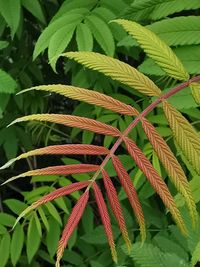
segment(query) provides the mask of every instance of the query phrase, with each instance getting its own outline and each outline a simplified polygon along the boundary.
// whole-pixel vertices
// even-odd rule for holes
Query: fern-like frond
[[[134,37],[147,54],[150,57],[155,60],[156,63],[161,67],[172,77],[179,80],[183,80],[184,81],[189,79],[189,75],[185,69],[184,68],[181,62],[173,52],[170,47],[165,44],[158,36],[146,28],[135,22],[122,19],[118,19],[113,21],[123,26],[124,29],[133,37]]]
[[[172,130],[178,144],[181,149],[189,162],[190,162],[196,171],[200,174],[200,136],[192,126],[186,119],[186,118],[182,116],[182,114],[171,105],[165,101],[164,100],[163,105],[164,111],[170,126]]]
[[[145,175],[154,189],[158,193],[166,207],[168,208],[171,213],[173,217],[183,234],[187,235],[187,230],[179,210],[178,209],[173,198],[170,193],[168,188],[164,181],[162,179],[146,157],[142,152],[131,139],[127,138],[124,138],[125,143],[129,153],[131,155],[135,162],[141,170]]]
[[[62,196],[64,196],[68,195],[85,187],[89,185],[89,181],[85,181],[81,182],[76,182],[58,189],[42,197],[38,200],[36,201],[23,211],[18,217],[13,227],[14,228],[16,224],[20,221],[21,218],[25,216],[31,211],[46,203]]]
[[[91,131],[97,133],[107,135],[115,136],[119,136],[121,135],[120,131],[116,128],[112,126],[106,124],[95,120],[83,117],[76,116],[70,115],[50,114],[32,114],[34,115],[30,115],[19,118],[13,121],[10,125],[20,122],[36,120],[39,121],[46,121],[60,124],[72,127],[76,127],[82,129]]]
[[[98,170],[99,169],[99,165],[87,164],[73,164],[69,165],[65,165],[49,167],[28,171],[16,176],[14,176],[5,181],[2,185],[15,180],[19,178],[34,176],[39,175],[63,175],[76,174],[88,172],[94,172]]]
[[[137,90],[141,93],[151,96],[159,96],[161,92],[159,88],[147,77],[141,73],[136,70],[136,69],[125,63],[111,57],[92,52],[68,52],[63,54],[63,56],[73,59],[87,67],[91,69],[96,70],[110,77],[114,80],[116,80]]]
[[[152,31],[161,38],[164,42],[170,46],[198,44],[200,43],[200,17],[198,16],[179,16],[181,17],[170,18],[159,21],[145,27]]]
[[[140,227],[141,239],[143,243],[146,237],[145,221],[144,216],[140,202],[138,198],[138,196],[130,177],[127,172],[126,170],[117,156],[112,156],[112,161],[115,169],[117,173],[119,179],[126,193],[134,212],[137,220],[139,224]]]
[[[89,198],[89,192],[90,191],[86,190],[79,199],[77,203],[74,207],[71,214],[65,227],[58,245],[57,254],[56,267],[60,267],[60,261],[62,257],[64,250],[67,245],[68,241],[79,222],[82,216],[87,203]]]
[[[104,94],[94,91],[77,87],[73,86],[64,85],[58,84],[53,84],[51,85],[42,85],[34,87],[21,91],[20,93],[26,92],[30,90],[36,90],[47,91],[57,93],[66,97],[77,100],[86,102],[87,103],[99,106],[113,111],[121,114],[133,116],[138,114],[137,110],[131,106],[124,103],[118,100]]]
[[[104,226],[105,231],[108,241],[110,247],[113,260],[117,263],[117,253],[115,247],[115,245],[112,232],[112,228],[110,220],[108,211],[102,194],[101,191],[95,181],[93,184],[94,193],[96,201],[98,207],[102,222]]]
[[[101,146],[80,144],[69,144],[65,145],[54,145],[41,148],[32,150],[28,152],[23,153],[17,157],[12,159],[2,166],[0,169],[4,169],[7,168],[11,165],[16,161],[27,158],[28,157],[42,155],[91,155],[105,155],[109,153],[109,150],[106,148]]]
[[[167,17],[169,15],[185,10],[191,10],[195,9],[200,8],[200,4],[199,0],[163,0],[136,0],[138,1],[134,1],[130,8],[128,8],[125,13],[124,11],[124,16],[129,19],[137,21],[146,20],[159,20],[159,19]]]
[[[107,194],[111,207],[112,210],[118,223],[124,239],[126,243],[128,250],[130,250],[131,246],[131,242],[128,235],[128,231],[127,230],[125,221],[121,207],[117,194],[116,190],[108,174],[104,169],[102,172],[104,184]]]
[[[178,191],[181,192],[185,199],[188,206],[193,223],[194,227],[196,225],[197,221],[197,215],[196,206],[186,177],[181,167],[176,158],[162,137],[161,137],[153,126],[147,119],[143,118],[142,121],[142,125],[145,132],[154,149],[169,175],[169,177],[174,184]]]

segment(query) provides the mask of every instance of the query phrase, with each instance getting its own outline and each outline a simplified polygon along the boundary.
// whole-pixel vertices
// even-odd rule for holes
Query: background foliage
[[[1,165],[21,152],[27,151],[32,147],[38,147],[49,144],[68,143],[86,143],[103,144],[108,147],[113,143],[112,137],[105,137],[103,141],[85,130],[82,134],[78,129],[69,130],[56,125],[32,122],[25,127],[16,125],[11,128],[4,128],[15,118],[29,113],[44,112],[72,114],[94,118],[123,130],[130,124],[130,118],[126,116],[122,117],[109,111],[104,111],[100,108],[69,100],[53,95],[47,100],[47,95],[35,92],[18,96],[14,94],[23,89],[39,84],[62,83],[69,84],[101,91],[135,107],[140,111],[149,105],[149,98],[141,95],[137,92],[96,72],[83,68],[75,62],[60,59],[56,62],[58,55],[64,51],[94,51],[113,56],[136,67],[151,78],[158,85],[166,90],[175,83],[150,59],[142,51],[134,40],[129,37],[119,26],[108,22],[116,18],[127,18],[141,23],[154,32],[169,45],[181,60],[191,75],[200,74],[200,10],[200,2],[196,0],[153,0],[110,0],[86,0],[56,1],[0,0],[0,147],[0,161]],[[79,198],[78,192],[69,197],[61,198],[40,208],[29,216],[12,231],[16,216],[32,202],[55,188],[69,184],[73,181],[80,181],[86,174],[70,177],[54,176],[49,177],[39,176],[32,178],[31,183],[11,183],[1,189],[0,200],[0,267],[9,266],[53,266],[57,243],[60,236],[61,227],[65,224],[75,200]],[[146,181],[141,171],[136,168],[130,157],[125,154],[123,148],[119,152],[121,160],[125,165],[131,176],[143,206],[149,233],[147,243],[140,249],[137,226],[124,192],[119,186],[119,197],[122,202],[128,228],[135,242],[130,257],[122,245],[123,241],[113,218],[112,223],[119,253],[121,266],[140,266],[149,267],[157,265],[164,266],[188,266],[196,264],[200,257],[199,248],[200,241],[199,230],[192,231],[189,238],[182,237],[177,228],[170,219],[162,213],[163,208],[153,190]],[[86,266],[97,267],[113,265],[103,228],[100,224],[95,205],[91,202],[85,212],[79,228],[70,240],[69,249],[65,251],[63,261],[65,266]],[[193,100],[190,90],[185,90],[169,99],[172,104],[183,113],[198,130],[200,113],[197,103]],[[0,170],[0,180],[4,181],[7,177],[17,174],[25,170],[55,164],[60,159],[50,157],[46,163],[43,158],[38,160],[34,158],[17,164],[9,171]],[[167,176],[156,155],[139,126],[132,133],[132,137],[148,158],[152,160],[154,166],[167,180]],[[147,117],[175,151],[177,145],[172,141],[171,132],[159,107]],[[200,178],[180,152],[177,156],[188,176],[196,203],[200,201]],[[62,158],[62,162],[69,164],[80,162],[78,158]],[[177,194],[176,199],[179,206],[184,206],[184,200]],[[115,176],[114,170],[108,164],[107,168],[111,177]],[[95,163],[93,157],[85,157],[85,162]],[[169,181],[169,187],[173,188]]]

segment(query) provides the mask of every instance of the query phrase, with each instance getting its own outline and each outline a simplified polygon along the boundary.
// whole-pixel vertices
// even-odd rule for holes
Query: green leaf
[[[76,33],[76,40],[79,52],[80,51],[92,51],[93,45],[93,39],[92,34],[89,27],[85,23],[81,23],[77,26]]]
[[[69,13],[74,12],[80,13],[80,9],[84,9],[88,11],[92,9],[95,4],[96,6],[96,0],[83,0],[85,1],[79,0],[75,0],[71,1],[64,1],[60,8],[53,18],[51,22],[65,14],[69,12]],[[79,12],[78,10],[79,8]]]
[[[6,267],[9,257],[10,251],[10,236],[7,232],[6,235],[5,233],[0,241],[0,267]]]
[[[39,38],[36,43],[33,55],[33,59],[34,59],[43,51],[47,48],[51,40],[52,36],[54,36],[58,30],[64,27],[69,24],[71,25],[73,24],[77,24],[82,20],[83,16],[82,14],[65,14],[54,21],[48,25],[39,37]],[[59,40],[56,41],[58,42],[57,45],[59,42]]]
[[[41,22],[45,24],[46,22],[44,14],[42,9],[41,6],[40,2],[37,0],[31,1],[33,0],[21,0],[22,5],[34,16],[40,20]]]
[[[145,27],[152,31],[161,38],[164,42],[170,46],[184,45],[199,44],[200,42],[200,16],[191,16],[183,17],[179,16],[181,17],[170,18],[160,21],[154,23]]]
[[[68,250],[65,250],[63,256],[63,260],[64,260],[69,263],[73,264],[73,266],[82,266],[83,262],[83,260],[81,256],[77,252]]]
[[[72,38],[77,22],[75,23],[70,23],[63,27],[58,29],[52,36],[50,40],[48,51],[48,57],[51,65],[54,71],[55,71],[55,68],[56,62],[59,56],[68,45]]]
[[[41,240],[40,234],[39,234],[37,226],[35,220],[34,216],[33,215],[28,226],[27,239],[27,243],[26,248],[28,260],[29,264],[31,262],[39,247]]]
[[[32,213],[34,214],[34,217],[37,229],[40,236],[41,238],[42,236],[42,231],[41,224],[36,212]]]
[[[1,50],[7,47],[9,44],[7,41],[0,41],[0,50]]]
[[[49,231],[47,233],[46,238],[46,242],[48,251],[51,258],[55,255],[58,244],[58,242],[60,238],[60,226],[57,221],[53,218],[50,218],[48,222],[49,224]]]
[[[0,221],[2,225],[10,227],[14,227],[13,226],[15,222],[15,217],[9,214],[2,212],[0,212]]]
[[[20,20],[20,14],[21,10],[20,0],[16,0],[14,1],[10,0],[4,1],[6,0],[0,0],[0,11],[1,15],[2,15],[9,26],[11,30],[11,32],[12,38],[13,38],[18,28]]]
[[[17,86],[16,82],[15,81],[9,74],[4,71],[0,69],[0,93],[4,93],[9,94],[14,93]]]
[[[9,209],[14,213],[18,215],[24,210],[27,208],[27,205],[23,202],[17,199],[8,199],[4,201],[4,202]]]
[[[91,15],[87,17],[86,18],[85,23],[87,24],[94,36],[94,37],[104,52],[108,55],[113,56],[115,51],[115,46],[112,33],[110,29],[106,23],[96,15]]]
[[[85,210],[82,218],[82,222],[83,228],[85,233],[90,232],[93,230],[94,226],[94,214],[92,208],[89,206],[87,206]]]
[[[4,227],[4,226],[0,224],[0,235],[2,235],[6,233],[7,231],[6,227]]]
[[[200,241],[199,241],[194,250],[192,254],[192,257],[191,262],[192,266],[195,266],[198,261],[199,263],[200,259]]]
[[[58,207],[62,210],[67,214],[69,214],[69,211],[66,205],[65,199],[62,197],[58,197],[60,198],[56,198],[54,201]]]
[[[169,46],[167,46],[165,42],[161,40],[158,36],[148,29],[132,21],[131,21],[120,19],[113,21],[115,22],[123,26],[123,27],[130,35],[136,39],[139,44],[144,50],[147,54],[150,57],[161,67],[165,70],[168,75],[174,78],[179,80],[184,81],[189,79],[189,75],[178,58],[173,52]]]
[[[173,253],[164,253],[157,247],[147,243],[142,244],[138,242],[133,245],[130,254],[130,256],[134,261],[137,264],[141,267],[153,267],[157,266],[162,267],[172,266],[181,267],[186,266],[184,267],[189,267],[189,263],[188,265],[184,260]],[[125,248],[124,250],[127,255],[128,253],[126,249]]]
[[[61,225],[62,225],[62,221],[60,216],[57,210],[54,205],[50,202],[46,203],[45,205],[49,212],[56,221]]]
[[[49,223],[44,212],[42,207],[38,207],[38,212],[44,225],[45,226],[47,231],[49,231]]]
[[[163,0],[138,0],[134,1],[130,8],[127,9],[123,14],[123,16],[130,19],[135,21],[146,20],[158,20],[172,14],[185,10],[191,10],[195,9],[200,8],[200,4],[199,0]]]
[[[13,266],[17,266],[16,265],[20,258],[24,242],[24,233],[23,228],[19,223],[15,228],[12,237],[10,251],[11,255],[11,259]]]

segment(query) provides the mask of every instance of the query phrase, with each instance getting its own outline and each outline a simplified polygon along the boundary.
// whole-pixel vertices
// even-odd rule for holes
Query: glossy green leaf
[[[90,28],[85,23],[81,23],[77,26],[76,33],[76,40],[79,52],[80,51],[92,51],[93,45],[93,37]]]
[[[9,233],[7,233],[3,235],[1,240],[0,241],[0,267],[5,267],[7,266],[8,258],[9,260],[10,248],[10,237]]]
[[[20,0],[0,0],[0,11],[1,15],[2,15],[9,26],[11,30],[11,32],[12,38],[13,38],[18,28],[20,20],[20,14],[21,10]]]
[[[50,218],[48,222],[49,224],[49,231],[47,233],[46,238],[46,242],[48,251],[51,258],[55,255],[59,239],[60,239],[60,235],[61,229],[60,231],[60,226],[57,221],[53,218]]]
[[[61,217],[60,216],[57,210],[54,205],[50,202],[49,202],[45,204],[46,207],[53,218],[61,225],[62,225]]]
[[[94,37],[100,46],[106,54],[112,56],[114,55],[115,47],[115,46],[112,33],[110,29],[106,23],[101,19],[95,15],[91,15],[86,18],[86,23],[90,29],[94,36]]]
[[[13,227],[13,226],[15,222],[15,217],[9,214],[2,212],[0,212],[0,223],[5,226],[12,227]]]
[[[4,93],[9,94],[14,93],[17,86],[16,82],[15,81],[9,74],[4,71],[0,69],[0,93]]]
[[[22,4],[31,14],[37,18],[43,23],[45,24],[46,22],[45,18],[40,2],[37,0],[31,1],[33,0],[21,0]]]
[[[11,259],[13,266],[17,266],[16,265],[20,258],[22,250],[24,243],[24,233],[23,228],[19,223],[14,229],[14,231],[12,237],[10,251],[11,255]]]
[[[39,234],[38,230],[34,216],[32,216],[30,222],[28,226],[27,239],[26,249],[27,253],[28,260],[29,264],[31,262],[39,247],[41,240],[40,234]]]

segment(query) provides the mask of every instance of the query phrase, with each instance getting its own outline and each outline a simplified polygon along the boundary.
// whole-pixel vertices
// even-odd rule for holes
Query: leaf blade
[[[136,70],[136,69],[125,63],[113,58],[93,52],[67,52],[62,55],[72,59],[73,59],[87,67],[91,69],[96,70],[106,75],[111,77],[111,78],[131,87],[135,89],[144,94],[151,96],[159,96],[161,92],[159,88],[147,77],[141,73]]]

